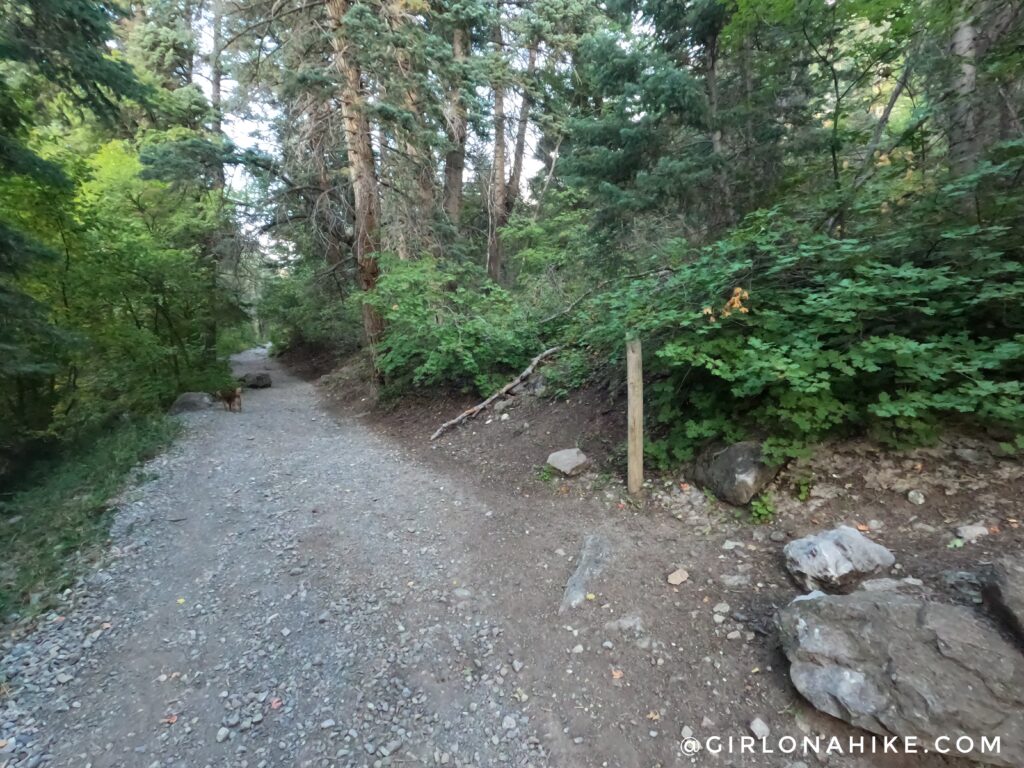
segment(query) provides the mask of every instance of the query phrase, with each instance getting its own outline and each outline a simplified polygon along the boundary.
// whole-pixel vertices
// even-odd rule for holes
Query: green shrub
[[[379,346],[377,363],[389,387],[394,391],[431,386],[447,386],[488,395],[523,368],[542,347],[534,323],[509,293],[487,280],[482,270],[471,265],[442,264],[429,256],[413,261],[385,258],[381,259],[382,273],[370,300],[382,315],[386,324],[385,336]]]
[[[897,222],[874,213],[838,240],[818,230],[816,223],[778,209],[757,212],[728,237],[698,251],[681,248],[673,268],[600,294],[585,304],[575,322],[572,338],[597,366],[611,361],[610,375],[619,376],[626,329],[639,334],[644,343],[648,420],[658,439],[661,461],[669,463],[689,458],[700,443],[711,438],[770,437],[768,448],[776,455],[793,455],[804,445],[835,433],[866,431],[893,444],[928,442],[954,418],[1022,430],[1024,419],[1024,315],[1018,309],[1024,297],[1024,244],[1019,226],[1010,226],[1024,199],[1007,191],[989,201],[978,220],[963,220],[955,213],[964,190],[961,182],[907,206]],[[1022,169],[1024,154],[1012,154],[1004,163],[987,167],[970,181],[979,188],[998,189]]]
[[[218,333],[217,346],[218,356],[225,357],[244,351],[258,345],[260,341],[251,321],[247,320],[227,327],[221,328]]]
[[[361,312],[358,300],[345,293],[331,275],[313,269],[307,265],[301,265],[266,281],[257,313],[267,326],[270,340],[277,351],[299,346],[310,346],[345,354],[359,349],[362,337]]]
[[[750,513],[751,521],[756,524],[762,524],[770,522],[774,517],[776,510],[773,499],[770,493],[764,493],[751,500],[750,507]]]
[[[4,530],[4,557],[0,569],[0,617],[31,602],[38,608],[46,607],[48,597],[71,585],[76,573],[76,554],[102,541],[106,535],[109,522],[107,503],[121,488],[128,473],[141,461],[153,456],[173,438],[179,428],[175,420],[160,416],[121,421],[101,435],[86,435],[50,460],[37,463],[30,474],[15,491],[0,496],[0,523]]]

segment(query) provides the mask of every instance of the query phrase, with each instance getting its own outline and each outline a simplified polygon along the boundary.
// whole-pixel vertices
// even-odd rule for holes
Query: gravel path
[[[112,559],[69,595],[66,610],[46,616],[32,634],[0,644],[0,662],[9,690],[0,700],[0,766],[375,766],[420,763],[460,766],[549,764],[516,682],[522,664],[488,609],[488,598],[463,585],[473,567],[457,537],[446,534],[445,513],[477,504],[473,498],[444,487],[443,480],[407,461],[356,422],[336,423],[320,410],[312,386],[290,376],[259,350],[236,357],[238,370],[271,370],[274,388],[246,392],[242,415],[217,410],[187,415],[187,433],[169,452],[146,467],[154,478],[126,494],[114,525]]]
[[[0,640],[0,767],[285,768],[296,766],[355,768],[410,765],[476,768],[652,768],[703,764],[755,768],[803,768],[820,762],[834,768],[951,768],[965,763],[930,757],[755,754],[680,755],[681,737],[748,736],[754,723],[775,735],[858,735],[796,698],[774,642],[766,634],[772,611],[798,594],[780,569],[782,537],[715,511],[699,493],[688,495],[685,520],[628,508],[615,487],[576,498],[555,488],[537,492],[492,449],[484,470],[467,461],[431,461],[433,449],[382,438],[358,418],[361,401],[334,417],[320,405],[317,391],[256,349],[236,357],[237,372],[271,372],[273,388],[245,391],[242,414],[213,410],[187,415],[184,437],[144,469],[145,480],[118,499],[109,557],[63,596],[60,609]],[[608,564],[575,608],[559,614],[564,589],[589,541],[607,542]],[[463,438],[495,440],[494,422],[469,425]],[[690,578],[677,586],[665,577],[685,565]],[[498,490],[479,480],[483,473],[507,480]]]

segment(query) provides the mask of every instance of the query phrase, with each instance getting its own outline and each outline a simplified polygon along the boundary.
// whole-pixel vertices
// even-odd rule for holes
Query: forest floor
[[[856,443],[826,453],[810,468],[816,479],[806,503],[783,495],[773,524],[754,526],[671,478],[660,479],[647,505],[629,504],[612,474],[597,471],[570,481],[545,480],[540,471],[548,450],[580,443],[613,459],[617,417],[593,391],[558,405],[524,397],[503,419],[485,416],[431,444],[426,435],[461,406],[457,401],[415,402],[382,413],[367,392],[301,380],[259,350],[235,357],[238,372],[269,370],[275,386],[245,393],[242,414],[211,410],[187,415],[185,434],[167,453],[145,466],[146,479],[120,496],[107,559],[64,596],[62,608],[8,630],[0,646],[0,766],[236,766],[240,767],[413,765],[647,768],[693,764],[733,766],[961,766],[969,763],[928,756],[681,755],[681,735],[747,737],[754,717],[767,723],[773,736],[854,735],[844,724],[816,713],[794,693],[770,632],[771,613],[799,593],[780,565],[784,540],[840,522],[873,522],[871,535],[895,551],[904,572],[969,602],[962,583],[944,576],[1019,549],[1020,466],[963,444],[895,458]],[[586,535],[604,536],[612,553],[607,568],[590,586],[594,598],[560,615],[559,604]],[[950,526],[983,518],[1000,530],[962,549],[948,549]],[[672,588],[665,575],[681,565],[690,579]],[[906,502],[907,484],[926,496],[921,507]]]

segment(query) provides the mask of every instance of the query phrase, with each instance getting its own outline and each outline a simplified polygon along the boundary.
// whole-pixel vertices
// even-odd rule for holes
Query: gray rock
[[[216,404],[213,398],[210,394],[203,392],[185,392],[178,396],[167,412],[171,415],[177,415],[182,413],[200,411],[211,408]]]
[[[1021,557],[1007,556],[996,562],[993,575],[985,587],[984,594],[1007,624],[1020,639],[1024,641],[1024,561]]]
[[[955,532],[957,537],[961,539],[966,543],[972,543],[985,536],[989,535],[989,531],[986,526],[979,524],[960,525]]]
[[[980,762],[1004,766],[1024,766],[1024,656],[967,608],[928,602],[892,592],[859,592],[848,595],[820,596],[791,603],[775,617],[783,649],[791,664],[790,675],[797,690],[819,710],[876,734],[916,738],[926,744],[941,736],[971,736],[979,749],[966,757]],[[1000,754],[980,753],[981,737],[1000,737]]]
[[[573,476],[578,474],[584,470],[589,464],[589,460],[585,454],[577,448],[559,450],[550,454],[546,463],[566,476]]]
[[[970,448],[958,448],[953,451],[955,456],[966,463],[973,464],[979,464],[985,462],[985,457],[980,451]]]
[[[888,549],[868,539],[855,529],[848,526],[840,526],[829,531],[801,538],[787,544],[783,551],[786,559],[786,567],[797,581],[809,590],[846,591],[852,588],[865,577],[894,564],[896,559]]]
[[[719,581],[724,587],[732,589],[749,586],[751,580],[749,574],[727,574],[719,577]]]
[[[983,581],[979,574],[968,571],[957,571],[949,570],[942,573],[943,580],[948,588],[962,598],[977,604],[982,604]]]
[[[779,471],[780,466],[770,466],[764,462],[760,442],[746,441],[727,446],[707,449],[699,456],[694,466],[694,478],[697,483],[710,491],[719,499],[735,505],[745,505],[769,483]]]
[[[921,491],[917,490],[910,490],[907,495],[908,501],[913,504],[919,506],[925,504],[925,497]]]
[[[589,583],[601,573],[611,557],[610,547],[606,539],[596,534],[589,534],[585,539],[576,570],[568,580],[559,609],[559,613],[563,613],[567,610],[577,607],[585,601]]]
[[[270,388],[272,383],[270,374],[265,372],[249,372],[238,378],[244,387],[253,389]]]
[[[507,398],[495,402],[492,407],[492,411],[496,414],[501,414],[516,403],[515,398]]]
[[[761,739],[767,739],[770,734],[770,727],[760,718],[755,718],[749,725],[751,731],[756,738]]]
[[[216,735],[216,740],[218,743],[222,743],[227,740],[230,736],[230,732],[228,728],[222,726],[218,731]]]
[[[859,590],[870,592],[896,592],[922,595],[929,594],[930,591],[921,580],[911,577],[906,577],[902,579],[884,578],[869,579],[860,584]]]

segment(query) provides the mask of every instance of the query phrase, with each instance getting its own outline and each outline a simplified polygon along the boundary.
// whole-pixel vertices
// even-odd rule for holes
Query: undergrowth
[[[37,612],[51,605],[52,597],[72,584],[81,565],[106,537],[110,521],[109,500],[121,490],[131,470],[141,462],[157,454],[177,434],[178,422],[163,416],[152,416],[120,423],[105,434],[69,447],[57,457],[37,465],[18,487],[0,496],[0,530],[4,544],[4,556],[0,571],[0,618],[13,612]]]

